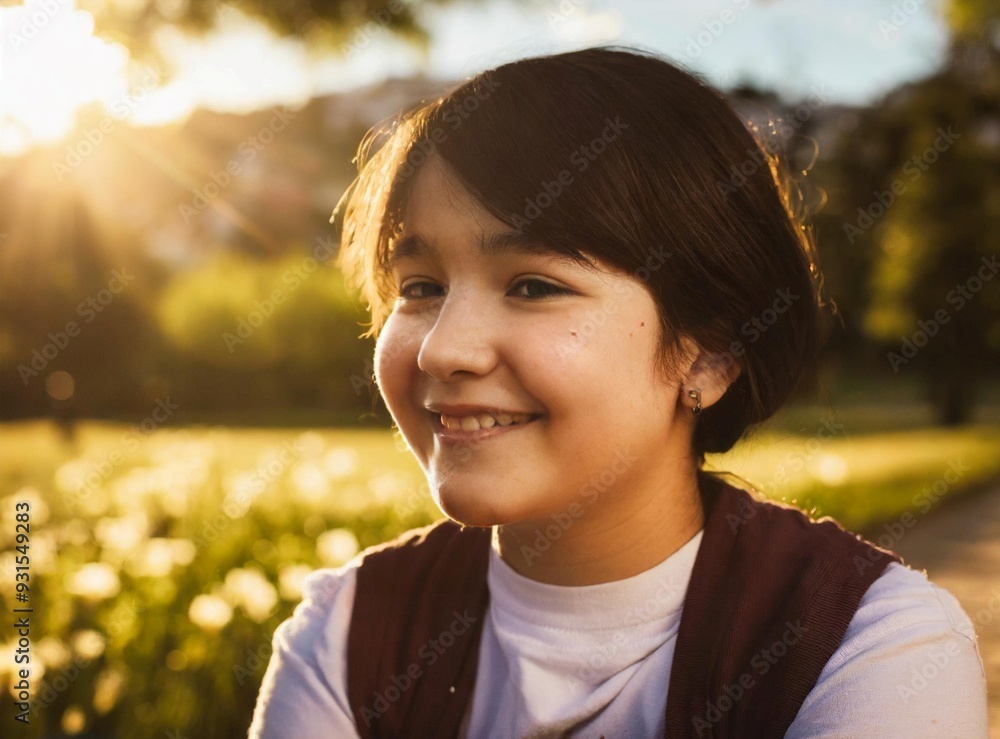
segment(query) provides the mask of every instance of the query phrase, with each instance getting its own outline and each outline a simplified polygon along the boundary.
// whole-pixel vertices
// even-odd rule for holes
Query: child
[[[365,552],[343,568],[314,573],[295,615],[279,627],[250,733],[254,737],[950,737],[986,737],[985,679],[972,625],[954,598],[887,552],[845,531],[833,520],[812,521],[796,508],[767,501],[701,469],[706,452],[723,452],[784,404],[817,350],[818,278],[810,234],[798,220],[783,173],[717,91],[659,57],[639,50],[603,47],[514,62],[477,76],[364,141],[360,175],[334,213],[343,217],[341,265],[360,285],[372,311],[377,386],[447,519]],[[920,677],[945,654],[944,679]]]

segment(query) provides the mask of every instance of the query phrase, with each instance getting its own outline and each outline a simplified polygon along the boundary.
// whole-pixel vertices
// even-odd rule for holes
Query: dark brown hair
[[[811,233],[794,211],[791,181],[771,147],[762,145],[722,95],[699,78],[651,52],[621,47],[599,47],[508,63],[473,77],[443,96],[368,132],[358,152],[359,175],[335,209],[333,221],[342,220],[340,266],[368,301],[372,319],[369,335],[377,335],[391,307],[392,295],[388,257],[403,221],[409,186],[422,163],[433,155],[441,156],[465,188],[497,219],[573,258],[597,257],[644,281],[660,309],[662,357],[667,361],[676,354],[682,334],[727,362],[738,362],[741,372],[722,399],[700,415],[693,442],[695,456],[729,450],[750,427],[768,418],[787,400],[817,351],[819,282]]]

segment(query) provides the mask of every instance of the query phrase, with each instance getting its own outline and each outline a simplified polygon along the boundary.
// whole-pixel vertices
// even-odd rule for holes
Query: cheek
[[[671,390],[669,384],[656,370],[659,330],[659,318],[654,306],[638,299],[613,304],[601,311],[590,311],[563,327],[561,332],[550,336],[543,369],[534,376],[548,379],[550,397],[558,398],[565,411],[582,406],[609,422],[621,421],[628,423],[650,416],[660,417],[670,405],[669,397]]]
[[[376,382],[391,411],[395,414],[393,406],[406,394],[410,375],[416,365],[420,344],[417,331],[407,330],[395,316],[390,316],[384,325],[376,342],[374,357],[374,373]]]

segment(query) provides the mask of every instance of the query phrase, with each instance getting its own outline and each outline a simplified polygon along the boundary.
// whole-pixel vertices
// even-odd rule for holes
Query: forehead
[[[584,262],[536,237],[511,227],[491,214],[466,190],[440,156],[431,156],[414,176],[406,204],[400,234],[394,238],[388,254],[391,268],[407,260],[425,258],[440,258],[440,244],[447,243],[461,249],[474,249],[481,257],[497,259],[517,254],[530,254],[543,256],[579,266],[592,262],[584,256]]]
[[[432,155],[416,172],[410,185],[404,211],[403,228],[412,232],[428,232],[459,227],[469,230],[496,231],[506,229],[505,225],[485,209],[466,189],[447,163],[438,155]]]

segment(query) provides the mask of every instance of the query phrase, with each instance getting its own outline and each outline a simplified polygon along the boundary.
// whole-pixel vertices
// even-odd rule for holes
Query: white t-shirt
[[[516,573],[491,549],[488,571],[489,607],[483,628],[475,690],[460,737],[491,739],[557,737],[664,737],[666,693],[686,589],[704,530],[671,556],[648,571],[620,581],[574,588],[540,583]],[[837,651],[832,655],[785,736],[789,739],[809,737],[931,739],[988,739],[985,673],[970,620],[952,594],[928,581],[924,574],[892,562],[865,594]],[[303,601],[274,634],[272,656],[265,674],[249,735],[250,739],[324,739],[358,736],[346,694],[346,650],[359,558],[338,569],[316,571],[307,580]],[[705,720],[711,723],[719,719],[706,707]]]

